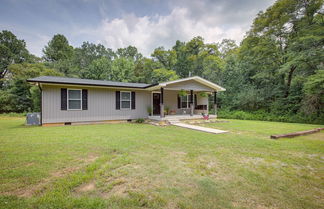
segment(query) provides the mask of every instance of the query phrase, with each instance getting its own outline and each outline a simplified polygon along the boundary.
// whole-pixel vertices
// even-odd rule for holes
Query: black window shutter
[[[88,90],[86,89],[82,89],[82,110],[87,110],[88,108]]]
[[[197,105],[197,94],[194,94],[194,106],[196,109]]]
[[[67,89],[65,88],[61,88],[61,110],[67,110]]]
[[[119,110],[120,108],[120,91],[116,91],[116,110]]]
[[[136,108],[135,103],[136,105],[136,98],[135,94],[136,96],[135,92],[131,92],[131,109],[135,109]]]
[[[181,108],[181,104],[180,97],[181,96],[177,95],[178,106],[179,110]]]

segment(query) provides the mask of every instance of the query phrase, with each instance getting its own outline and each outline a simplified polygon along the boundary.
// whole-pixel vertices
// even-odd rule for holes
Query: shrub
[[[252,120],[273,121],[284,122],[301,123],[322,124],[324,124],[324,117],[323,115],[319,116],[315,115],[306,115],[301,113],[295,114],[281,114],[281,115],[268,112],[264,110],[260,110],[251,112],[249,112],[238,110],[233,110],[233,111],[226,109],[219,109],[218,112],[218,117],[220,118],[233,119]]]
[[[145,122],[145,119],[141,118],[139,118],[134,121],[137,123],[141,123]]]
[[[27,113],[26,112],[22,113],[8,112],[10,113],[4,113],[0,114],[0,116],[11,117],[26,117]]]
[[[167,106],[165,106],[164,108],[164,112],[167,116],[169,114],[170,110],[171,109]]]

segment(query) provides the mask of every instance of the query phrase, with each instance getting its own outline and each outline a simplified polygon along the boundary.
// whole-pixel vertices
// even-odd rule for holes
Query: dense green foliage
[[[255,19],[252,26],[239,46],[232,40],[226,39],[219,43],[205,43],[203,37],[195,37],[187,42],[176,41],[175,45],[170,49],[166,49],[162,46],[155,49],[149,58],[145,57],[133,46],[113,50],[102,45],[84,42],[81,47],[73,48],[62,34],[55,35],[44,49],[44,56],[41,60],[29,54],[25,47],[25,41],[17,39],[10,31],[1,31],[0,36],[0,56],[1,90],[0,101],[2,105],[0,112],[20,112],[38,109],[35,101],[37,92],[22,80],[42,74],[54,74],[59,73],[63,76],[131,82],[153,83],[177,79],[195,75],[200,76],[225,87],[228,91],[219,94],[218,106],[229,111],[243,111],[253,113],[260,111],[270,115],[274,118],[285,116],[289,122],[299,117],[299,122],[317,122],[324,117],[324,63],[324,31],[323,0],[307,0],[303,1],[289,0],[278,0],[264,12],[260,12]],[[37,74],[26,74],[20,77],[23,73],[16,72],[30,71],[33,65],[42,66]],[[10,72],[10,64],[16,65],[16,71],[15,76]],[[29,66],[25,63],[34,63]]]
[[[303,115],[299,114],[289,115],[281,115],[269,112],[266,111],[261,109],[262,110],[253,111],[247,112],[249,111],[236,110],[220,109],[218,112],[218,118],[234,119],[251,120],[273,121],[285,122],[300,123],[324,124],[324,118],[322,117],[314,117],[311,115]]]

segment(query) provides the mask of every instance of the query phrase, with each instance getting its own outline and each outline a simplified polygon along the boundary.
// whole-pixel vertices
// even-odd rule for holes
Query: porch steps
[[[210,128],[199,126],[193,125],[182,123],[178,120],[179,121],[173,120],[172,123],[169,119],[169,122],[173,125],[184,128],[186,128],[199,131],[210,133],[217,134],[226,133],[229,131],[225,131],[217,129]]]

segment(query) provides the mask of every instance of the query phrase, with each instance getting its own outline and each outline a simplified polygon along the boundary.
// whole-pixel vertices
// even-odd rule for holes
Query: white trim
[[[72,89],[68,88],[67,91],[67,110],[73,110],[71,111],[78,110],[82,110],[82,89]],[[69,97],[69,91],[71,90],[76,90],[80,91],[80,99],[70,99],[73,100],[78,100],[76,101],[80,100],[80,109],[70,109],[69,106],[69,102],[70,98]]]
[[[39,85],[50,86],[59,86],[60,88],[67,87],[75,88],[90,89],[88,88],[96,89],[100,88],[109,89],[114,89],[112,90],[120,89],[132,91],[147,91],[147,89],[137,88],[118,87],[114,87],[98,86],[85,85],[69,84],[60,84],[46,83],[42,83]]]
[[[160,94],[160,98],[161,96],[161,92],[156,91],[152,91],[151,94],[151,109],[152,107],[151,112],[151,116],[155,115],[154,114],[154,106],[153,101],[154,99],[153,94]],[[160,115],[159,113],[158,115]],[[161,113],[161,110],[160,111]]]
[[[132,104],[132,95],[131,91],[120,91],[120,109],[123,110],[130,110],[132,107],[131,108]],[[122,100],[122,92],[127,93],[131,94],[130,95],[130,100]],[[122,105],[122,101],[129,101],[130,103],[130,107],[128,108],[123,108]]]
[[[217,91],[225,91],[226,89],[220,86],[209,81],[198,76],[192,76],[194,77],[190,77],[177,80],[161,83],[155,86],[147,88],[149,90],[154,90],[161,87],[166,87],[168,85],[172,84],[186,81],[190,80],[194,80],[200,83],[213,89]]]

